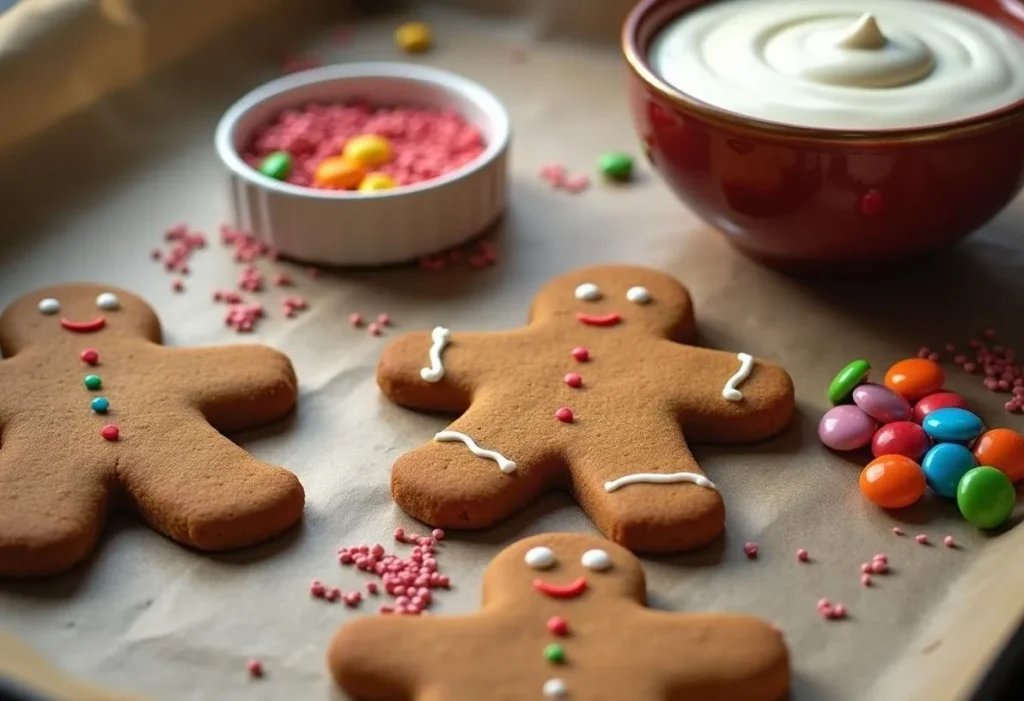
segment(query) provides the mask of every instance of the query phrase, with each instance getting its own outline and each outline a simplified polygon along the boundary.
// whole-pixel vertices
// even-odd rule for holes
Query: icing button
[[[565,698],[568,694],[568,689],[566,683],[561,679],[554,678],[545,682],[542,690],[545,698],[554,699],[560,699]]]
[[[568,635],[568,624],[566,620],[559,616],[552,616],[546,623],[548,631],[554,635],[562,637]]]
[[[563,664],[565,661],[565,649],[559,644],[553,643],[546,646],[544,650],[544,656],[547,661],[553,664]]]
[[[80,359],[87,364],[92,365],[96,365],[99,360],[99,354],[95,349],[87,348],[81,352]]]

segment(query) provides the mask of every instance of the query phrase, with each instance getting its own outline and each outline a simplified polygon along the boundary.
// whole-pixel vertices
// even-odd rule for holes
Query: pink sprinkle
[[[956,350],[956,346],[952,343],[949,343],[945,344],[945,351],[949,353],[954,353]]]
[[[872,562],[866,562],[862,564],[860,570],[862,574],[870,574],[872,571]]]
[[[975,373],[977,369],[976,363],[970,362],[966,362],[963,367],[964,371],[971,374]]]
[[[555,415],[556,419],[564,423],[572,423],[574,420],[574,415],[571,409],[565,407],[561,407],[555,411]]]
[[[351,326],[356,327],[361,327],[364,323],[364,319],[362,315],[357,312],[349,314],[349,322]]]
[[[344,597],[344,602],[346,606],[353,607],[357,606],[361,602],[362,598],[360,591],[353,591],[348,593]]]
[[[759,545],[755,542],[748,542],[744,544],[743,549],[744,552],[749,559],[756,559],[758,555],[759,549]]]
[[[798,561],[803,562],[809,562],[809,552],[805,549],[802,548],[797,550],[797,557]]]
[[[431,534],[432,539],[438,542],[442,541],[445,537],[445,533],[442,529],[438,528],[433,530]]]
[[[246,667],[247,671],[252,678],[261,678],[264,674],[264,669],[261,661],[256,659],[252,659],[247,662]]]
[[[915,541],[919,544],[926,545],[929,543],[927,535],[922,533],[915,536]]]
[[[846,608],[843,604],[836,604],[833,609],[833,615],[835,619],[841,619],[845,618],[847,613]]]
[[[394,612],[394,608],[389,605],[381,605],[378,610],[380,614],[390,614]]]
[[[379,589],[376,583],[371,581],[366,583],[366,587],[368,594],[375,595],[379,594]]]
[[[1022,413],[1022,405],[1017,399],[1006,402],[1004,405],[1005,410],[1011,413]]]
[[[377,317],[377,323],[381,326],[389,326],[391,322],[389,315],[385,313],[380,313]]]
[[[918,358],[927,358],[931,352],[930,348],[926,346],[922,346],[917,353]]]
[[[369,333],[374,336],[380,336],[382,332],[381,327],[376,323],[370,323],[367,328]]]
[[[306,270],[307,275],[311,278],[316,279],[320,276],[320,270],[315,267],[307,267]]]
[[[959,366],[963,366],[967,361],[967,357],[963,354],[954,356],[954,363]]]
[[[904,531],[900,528],[897,526],[892,528],[892,534],[897,536],[901,536],[905,535]]]
[[[872,586],[872,579],[870,575],[865,573],[861,575],[860,582],[862,586],[867,587]]]
[[[888,571],[888,565],[883,561],[879,560],[875,560],[871,565],[871,570],[873,574],[886,574]]]
[[[938,362],[940,361],[940,357],[939,353],[933,352],[927,356],[929,360],[933,361],[934,362]]]
[[[322,598],[326,592],[325,587],[320,580],[313,580],[310,585],[310,594],[317,598]]]
[[[565,190],[571,193],[576,194],[580,193],[586,190],[590,187],[591,182],[588,176],[582,175],[567,179],[564,183]]]
[[[159,248],[155,248],[151,250],[150,255],[151,259],[156,260],[160,260],[162,257],[162,253]]]
[[[171,283],[171,287],[174,292],[180,292],[184,291],[184,282],[179,278],[174,278]]]
[[[825,598],[820,598],[816,605],[819,610],[826,608],[831,608],[832,605],[829,599]]]
[[[943,540],[944,546],[948,548],[957,548],[958,546],[955,540],[952,535],[947,535]]]
[[[276,273],[273,278],[273,281],[276,286],[289,286],[293,284],[293,282],[289,276],[284,273]]]
[[[582,386],[582,377],[577,373],[572,372],[565,375],[564,380],[565,384],[573,388],[578,388]]]
[[[325,595],[326,600],[330,602],[334,602],[342,597],[342,593],[339,587],[333,587],[328,589]]]
[[[880,561],[886,564],[888,563],[888,556],[883,553],[879,553],[873,556],[872,561]]]

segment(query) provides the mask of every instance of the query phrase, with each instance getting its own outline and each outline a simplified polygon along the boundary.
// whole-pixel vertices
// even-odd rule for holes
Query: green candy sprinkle
[[[967,471],[960,480],[957,489],[957,504],[964,518],[975,527],[981,529],[994,529],[1004,524],[1011,516],[1014,508],[1016,496],[1014,487],[1008,476],[996,468],[988,466],[980,466]]]
[[[260,172],[269,177],[279,180],[285,180],[288,176],[292,167],[292,159],[289,153],[280,151],[269,154],[263,161],[259,167]]]
[[[565,660],[565,653],[564,649],[560,644],[553,643],[546,646],[544,650],[544,656],[547,661],[556,664],[562,664]]]
[[[862,358],[851,362],[838,373],[831,382],[828,389],[828,399],[834,406],[848,399],[856,387],[867,381],[871,368],[870,363]]]
[[[90,390],[99,390],[102,386],[102,381],[99,375],[91,374],[85,377],[84,380],[85,387]]]
[[[601,155],[598,159],[598,169],[606,178],[617,181],[628,181],[632,176],[634,164],[632,157],[627,154],[615,152],[609,152]]]

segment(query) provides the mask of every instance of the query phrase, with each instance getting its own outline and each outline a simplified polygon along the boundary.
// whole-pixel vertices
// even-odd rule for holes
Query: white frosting
[[[116,310],[120,308],[120,301],[117,295],[111,292],[104,292],[97,296],[96,301],[97,307],[104,310]]]
[[[434,383],[439,382],[444,376],[445,371],[442,360],[441,353],[450,341],[450,330],[443,327],[435,327],[431,333],[432,344],[429,353],[430,367],[425,367],[420,370],[420,375],[423,380],[427,382]]]
[[[575,290],[575,298],[582,301],[595,301],[601,298],[602,294],[596,283],[581,283]]]
[[[642,286],[632,286],[627,292],[626,296],[628,301],[639,304],[646,304],[650,302],[652,298],[648,289]]]
[[[703,475],[687,472],[678,472],[674,473],[638,473],[627,475],[605,483],[604,487],[606,492],[613,492],[625,486],[642,483],[653,484],[691,483],[706,488],[717,490],[713,482]]]
[[[722,397],[729,401],[736,402],[743,400],[743,394],[736,388],[743,382],[750,377],[754,362],[752,355],[744,353],[738,353],[737,357],[740,362],[740,367],[738,371],[729,378],[722,392]]]
[[[585,552],[581,558],[581,564],[588,569],[595,571],[605,571],[611,568],[612,564],[610,556],[606,551],[599,549],[592,549]]]
[[[60,302],[55,298],[43,298],[38,304],[37,308],[40,313],[51,315],[60,311]]]
[[[550,548],[543,546],[538,546],[530,549],[526,554],[524,559],[527,565],[535,569],[545,570],[551,568],[557,563],[557,559],[554,553]]]
[[[515,462],[507,458],[496,451],[482,448],[469,436],[463,433],[449,430],[438,432],[434,437],[434,441],[447,442],[458,441],[465,444],[471,453],[479,457],[495,461],[503,473],[508,474],[514,471],[517,466]]]
[[[565,698],[568,694],[568,688],[563,679],[554,678],[545,682],[542,690],[545,698],[554,699],[558,699]]]
[[[870,130],[920,127],[969,118],[1008,106],[1024,97],[1024,41],[992,19],[953,3],[924,0],[723,0],[705,4],[667,24],[651,44],[648,59],[653,71],[675,88],[703,102],[745,116],[804,127]]]

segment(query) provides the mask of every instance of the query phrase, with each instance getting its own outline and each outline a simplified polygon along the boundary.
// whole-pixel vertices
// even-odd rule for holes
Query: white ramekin
[[[466,78],[437,69],[407,63],[352,63],[327,66],[289,75],[266,84],[245,95],[224,114],[214,135],[217,154],[229,172],[235,225],[256,235],[284,255],[302,261],[341,266],[376,266],[410,261],[462,243],[485,230],[503,214],[506,200],[507,156],[511,136],[510,121],[505,108],[491,92]],[[331,191],[301,187],[267,177],[244,162],[239,154],[255,130],[284,110],[312,102],[342,103],[360,99],[373,103],[454,109],[481,131],[487,146],[481,157],[457,171],[420,184],[374,193]]]

